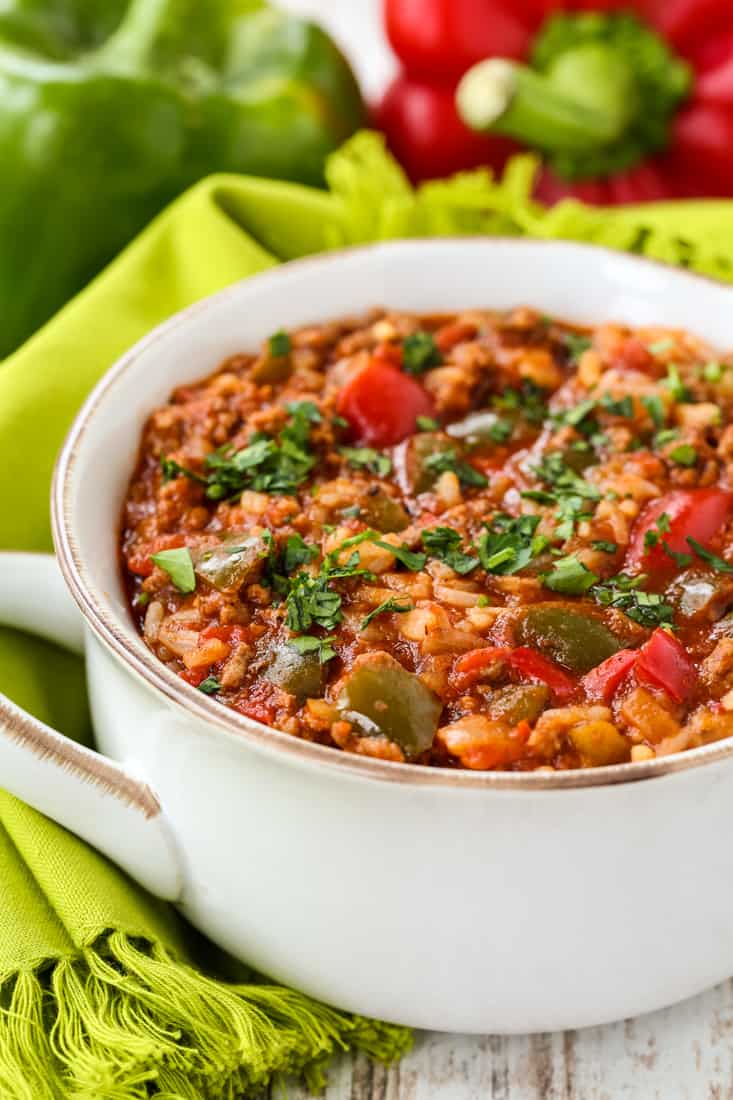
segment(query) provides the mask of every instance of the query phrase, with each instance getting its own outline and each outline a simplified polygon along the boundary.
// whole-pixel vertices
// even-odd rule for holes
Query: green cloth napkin
[[[225,976],[211,977],[214,952],[183,925],[172,908],[154,900],[89,847],[5,793],[0,795],[0,1096],[5,1100],[132,1100],[153,1095],[166,1098],[232,1098],[256,1093],[276,1074],[304,1073],[314,1088],[331,1053],[357,1047],[388,1061],[409,1046],[409,1031],[339,1013],[294,991],[257,981],[227,981],[227,961],[217,960]],[[519,157],[498,182],[482,171],[412,189],[375,134],[363,133],[351,140],[328,164],[329,193],[257,179],[220,176],[203,181],[171,206],[95,281],[0,368],[0,546],[13,549],[50,550],[48,492],[54,456],[83,397],[116,357],[160,320],[205,295],[278,262],[323,249],[389,237],[465,233],[520,234],[585,240],[644,253],[733,281],[733,201],[674,203],[601,211],[568,201],[548,212],[530,201],[535,162]],[[90,737],[81,666],[77,660],[36,639],[0,630],[0,689],[39,717],[81,741]]]

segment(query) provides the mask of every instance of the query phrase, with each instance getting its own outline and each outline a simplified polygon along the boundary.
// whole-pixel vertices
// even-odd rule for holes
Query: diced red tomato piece
[[[476,334],[477,330],[476,325],[466,322],[454,322],[443,326],[437,330],[434,337],[435,343],[441,352],[446,353],[459,343],[473,338]]]
[[[338,412],[349,422],[354,438],[358,443],[376,447],[395,445],[416,431],[418,416],[434,417],[435,410],[432,399],[420,382],[401,371],[380,356],[373,356],[366,365],[355,373],[345,384],[338,398]]]
[[[662,544],[663,539],[672,551],[679,553],[690,553],[690,547],[686,538],[691,537],[700,543],[705,549],[709,549],[710,540],[719,532],[733,511],[733,492],[715,488],[706,489],[674,490],[653,501],[644,508],[635,523],[625,560],[625,568],[640,569],[646,572],[667,572],[676,566],[673,559],[666,553]],[[661,532],[657,544],[649,548],[645,547],[645,537],[648,532],[657,529],[658,522],[663,513],[669,517],[669,532]]]
[[[613,357],[613,366],[622,370],[635,370],[648,373],[656,368],[656,361],[654,357],[637,337],[628,337],[619,346]]]
[[[529,647],[519,647],[513,650],[509,658],[510,665],[522,677],[545,683],[550,689],[557,702],[564,703],[568,702],[576,692],[577,688],[575,680],[557,665]]]
[[[401,369],[403,365],[403,352],[400,344],[392,343],[382,343],[375,348],[372,354],[377,360]]]
[[[243,699],[236,703],[236,709],[246,716],[268,725],[274,721],[277,708],[273,699],[273,688],[269,685],[260,683]]]
[[[583,677],[581,684],[587,697],[592,700],[607,703],[612,699],[616,691],[635,665],[639,656],[639,651],[630,649],[624,649],[608,658],[590,671]]]
[[[209,668],[199,668],[197,669],[187,669],[179,674],[182,679],[194,687],[198,687],[207,677],[209,673]]]
[[[149,543],[147,551],[134,553],[127,558],[127,566],[130,571],[138,576],[147,577],[151,575],[154,567],[152,560],[152,555],[164,550],[182,547],[186,540],[183,534],[159,535]]]
[[[464,690],[480,679],[487,668],[501,660],[508,660],[511,656],[511,650],[507,648],[490,646],[472,650],[459,657],[455,662],[454,671],[459,689]]]
[[[228,643],[233,646],[247,639],[247,628],[240,624],[221,626],[213,624],[201,630],[199,637],[203,640],[207,640],[215,638]]]
[[[697,682],[697,673],[690,657],[680,642],[668,631],[658,627],[640,650],[636,666],[636,676],[639,681],[663,688],[676,703],[684,702],[691,694]]]

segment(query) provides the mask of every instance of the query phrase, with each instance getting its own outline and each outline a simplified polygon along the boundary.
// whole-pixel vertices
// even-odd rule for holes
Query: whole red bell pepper
[[[603,204],[691,196],[733,195],[733,3],[729,0],[384,0],[387,32],[403,68],[378,108],[377,117],[391,146],[414,180],[434,177],[482,163],[500,168],[517,141],[542,155],[544,167],[538,186],[539,197],[551,202],[568,195]]]

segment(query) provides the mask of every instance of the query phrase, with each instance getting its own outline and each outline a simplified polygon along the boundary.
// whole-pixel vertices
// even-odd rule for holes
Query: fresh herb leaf
[[[273,358],[278,358],[286,356],[291,352],[292,346],[290,336],[283,330],[279,330],[270,336],[268,341],[269,353]]]
[[[187,594],[196,590],[196,581],[193,564],[190,552],[186,547],[163,550],[151,556],[154,563],[166,573],[175,587],[182,593]]]
[[[424,468],[432,473],[439,474],[445,472],[451,472],[455,473],[461,484],[471,487],[482,488],[488,486],[488,479],[468,463],[459,458],[455,449],[451,448],[447,450],[433,453],[424,460]]]
[[[554,491],[553,495],[557,498],[569,495],[577,496],[587,500],[596,501],[600,499],[600,492],[592,485],[568,466],[560,452],[554,452],[544,456],[540,465],[532,468],[539,479],[551,486]]]
[[[443,562],[459,574],[464,575],[470,572],[479,565],[479,559],[461,551],[461,538],[458,532],[448,527],[443,526],[435,528],[426,529],[421,532],[421,539],[426,551],[432,556]]]
[[[688,468],[696,465],[699,456],[695,448],[690,444],[682,443],[669,452],[668,457],[677,464]]]
[[[612,541],[600,540],[595,540],[591,542],[592,548],[597,551],[611,554],[615,554],[618,550],[618,544]]]
[[[544,537],[536,535],[536,530],[541,518],[536,515],[525,515],[515,518],[499,513],[491,522],[482,533],[478,541],[477,548],[481,565],[488,572],[499,575],[511,575],[526,567],[532,559],[544,550],[549,541]]]
[[[693,538],[688,536],[687,541],[690,546],[698,557],[712,566],[713,569],[719,572],[729,573],[733,573],[733,565],[716,555],[705,549],[698,541]]]
[[[641,404],[645,407],[656,429],[661,429],[665,423],[666,415],[664,406],[658,394],[645,395],[641,397]]]
[[[597,575],[590,570],[573,554],[556,560],[552,570],[542,576],[542,582],[545,587],[562,594],[571,595],[581,595],[588,591],[599,579]]]
[[[577,364],[583,353],[592,347],[592,340],[586,335],[575,332],[569,331],[563,333],[563,342],[572,362]]]
[[[484,608],[490,605],[490,601],[488,597],[484,594],[480,594],[476,602],[476,606],[480,608]]]
[[[368,613],[362,620],[360,626],[360,630],[364,630],[372,621],[376,617],[384,613],[404,613],[413,610],[413,606],[409,604],[401,604],[393,597],[389,597],[378,606]]]
[[[518,412],[531,424],[542,424],[547,414],[547,408],[544,398],[544,391],[533,383],[525,380],[520,390],[509,388],[492,398],[492,403],[495,408],[512,412]]]
[[[418,416],[416,419],[416,424],[420,431],[438,431],[440,426],[438,421],[431,417],[425,416]]]
[[[339,452],[347,461],[349,465],[355,468],[364,468],[380,477],[388,476],[392,468],[392,463],[389,457],[372,448],[366,447],[357,448],[345,447],[340,447]]]
[[[691,564],[693,560],[693,556],[690,554],[674,551],[669,545],[666,540],[662,540],[661,546],[664,551],[675,563],[680,568],[685,568]]]
[[[646,575],[631,576],[621,573],[603,582],[594,585],[591,594],[601,606],[616,608],[622,611],[632,620],[644,626],[654,627],[673,623],[673,608],[665,602],[662,595],[645,592],[641,586],[647,581]]]
[[[300,567],[313,561],[319,554],[319,549],[314,545],[308,545],[298,533],[287,537],[282,557],[283,571],[288,575],[292,574]]]
[[[553,418],[558,425],[566,425],[575,428],[584,433],[594,431],[597,426],[594,420],[588,421],[591,415],[597,408],[598,402],[591,398],[583,401],[557,414]]]
[[[690,392],[681,379],[678,367],[674,364],[668,364],[667,369],[667,376],[662,384],[666,385],[675,401],[680,402],[689,402],[691,397]]]
[[[287,645],[301,655],[317,654],[320,663],[324,664],[336,656],[336,652],[332,644],[335,640],[335,635],[330,635],[323,637],[318,637],[311,635],[301,635],[288,641]]]
[[[664,338],[648,345],[648,351],[654,355],[662,355],[675,349],[676,345],[675,341],[669,338]]]
[[[671,428],[669,429],[664,429],[656,433],[653,439],[653,443],[655,447],[660,447],[679,438],[679,430]]]
[[[349,422],[343,417],[339,415],[334,415],[331,419],[331,423],[333,427],[338,428],[344,429],[349,427]]]
[[[180,465],[176,460],[161,456],[160,463],[163,481],[167,482],[179,476],[184,476],[200,483],[206,484],[206,478]]]
[[[662,535],[670,532],[670,515],[663,511],[657,519],[655,526],[646,531],[644,538],[644,546],[645,550],[655,547],[659,542]]]
[[[702,373],[705,380],[712,383],[718,383],[722,378],[725,367],[720,362],[712,361],[704,365]]]
[[[329,588],[329,575],[325,572],[314,577],[302,571],[293,579],[286,600],[286,621],[290,630],[297,633],[304,633],[314,624],[331,631],[344,618],[341,609],[341,596]]]
[[[198,690],[208,695],[214,695],[222,689],[222,685],[215,676],[209,674],[198,686]]]
[[[427,370],[440,365],[443,361],[443,357],[435,342],[432,334],[421,330],[406,336],[402,343],[403,357],[403,368],[407,373],[415,375],[420,374]]]
[[[150,602],[151,596],[147,591],[141,590],[136,595],[133,600],[134,606],[141,608],[146,606]]]
[[[381,548],[388,550],[396,559],[399,562],[412,572],[418,572],[422,570],[426,563],[426,554],[412,551],[404,544],[397,546],[388,542],[380,540],[375,540],[375,545]]]
[[[228,445],[206,456],[205,465],[208,472],[206,496],[214,500],[233,499],[245,489],[276,494],[291,495],[307,477],[316,460],[307,447],[311,425],[320,421],[321,415],[316,405],[309,401],[299,401],[286,406],[291,415],[290,423],[281,431],[278,441],[261,434],[254,436],[246,447],[235,452]]]
[[[600,402],[600,407],[612,415],[627,419],[632,417],[634,411],[633,400],[631,396],[627,395],[619,399],[615,399],[609,394],[603,397]]]

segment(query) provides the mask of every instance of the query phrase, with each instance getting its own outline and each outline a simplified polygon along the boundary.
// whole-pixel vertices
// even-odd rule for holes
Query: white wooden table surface
[[[391,1071],[372,1066],[364,1059],[343,1059],[332,1072],[325,1100],[733,1100],[733,980],[683,1004],[655,1014],[609,1026],[570,1033],[521,1037],[463,1036],[433,1033],[418,1034],[413,1052]],[[378,14],[381,0],[278,0],[280,5],[310,15],[329,28],[349,56],[369,97],[377,96],[394,69],[394,62],[381,35]],[[307,1091],[289,1090],[292,1100],[306,1100]]]

